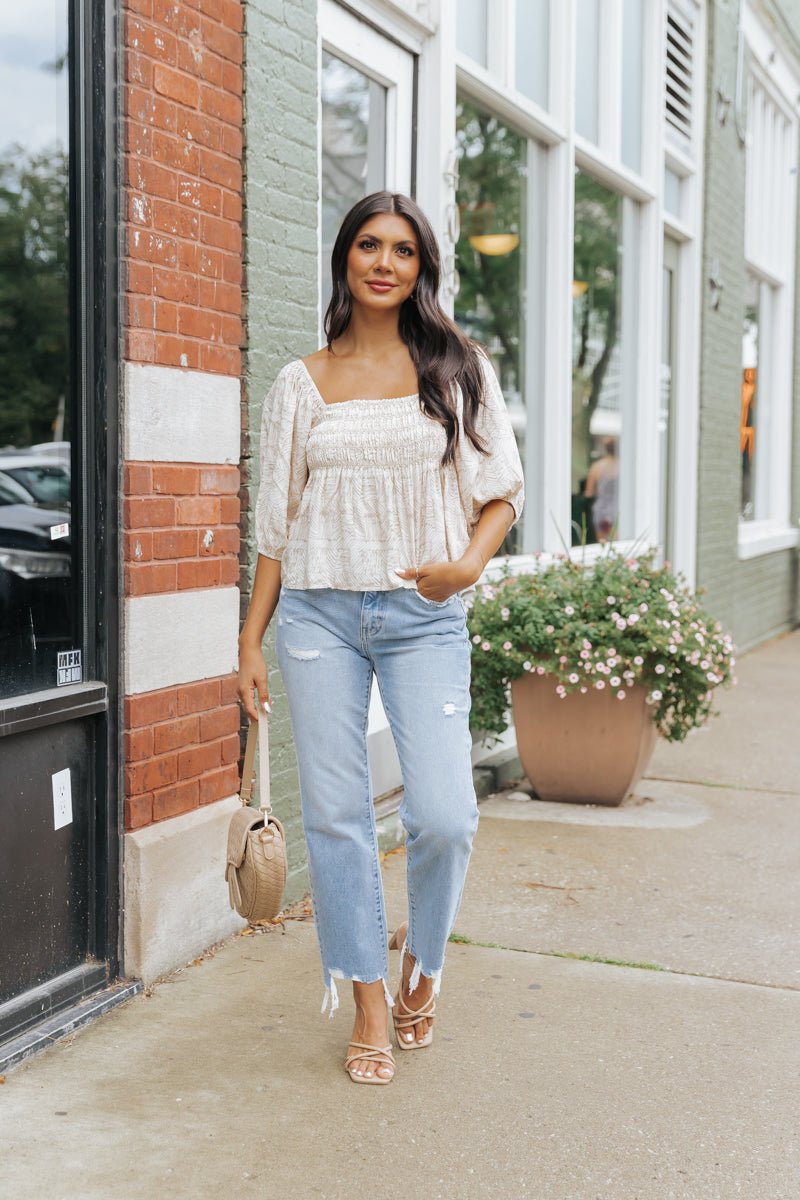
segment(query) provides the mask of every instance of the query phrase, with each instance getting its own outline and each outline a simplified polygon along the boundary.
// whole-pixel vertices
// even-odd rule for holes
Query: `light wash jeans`
[[[330,1017],[339,1005],[335,978],[370,983],[382,978],[387,1004],[394,1004],[388,985],[388,936],[367,745],[368,710],[374,671],[399,757],[404,787],[399,813],[407,834],[408,933],[404,948],[417,959],[409,988],[415,990],[421,972],[434,979],[433,994],[439,994],[447,941],[458,913],[479,816],[471,763],[470,707],[470,649],[465,606],[458,592],[444,602],[429,601],[414,587],[369,591],[281,588],[277,613],[276,652],[288,699],[297,759],[313,908],[325,984],[322,1013],[330,1000]]]

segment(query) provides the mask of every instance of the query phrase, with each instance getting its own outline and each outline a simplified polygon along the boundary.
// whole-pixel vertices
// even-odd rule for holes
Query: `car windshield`
[[[7,468],[7,473],[30,492],[36,502],[58,508],[69,505],[71,492],[69,475],[59,466],[32,465]]]
[[[31,493],[24,488],[14,480],[11,476],[4,472],[0,471],[0,505],[17,504],[31,504]]]

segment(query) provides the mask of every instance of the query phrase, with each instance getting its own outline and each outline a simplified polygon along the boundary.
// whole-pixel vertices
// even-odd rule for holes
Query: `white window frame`
[[[627,295],[648,296],[648,303],[634,306],[624,314],[636,345],[634,394],[659,396],[660,381],[661,279],[665,230],[682,243],[679,283],[681,357],[672,392],[676,451],[671,502],[675,539],[672,563],[693,582],[696,574],[697,436],[697,393],[699,373],[699,298],[701,290],[701,153],[668,155],[667,161],[680,162],[684,207],[681,221],[663,211],[663,170],[666,150],[663,129],[666,0],[645,7],[643,79],[661,79],[660,88],[645,88],[641,174],[633,172],[619,160],[620,137],[612,128],[620,125],[621,71],[600,71],[600,146],[574,133],[575,33],[578,0],[550,0],[549,112],[514,89],[513,5],[490,0],[490,43],[487,69],[456,51],[457,87],[536,143],[543,180],[546,232],[538,291],[529,290],[526,393],[529,416],[525,469],[528,487],[523,562],[532,562],[532,552],[559,553],[570,526],[571,392],[572,297],[562,280],[573,277],[574,164],[624,197],[625,224],[638,223],[639,246],[633,265],[637,276]],[[627,429],[629,471],[622,483],[637,533],[655,543],[659,537],[658,404],[637,406],[636,418]],[[603,0],[603,42],[621,47],[622,0]],[[704,79],[705,14],[702,5],[698,13],[696,52],[697,78]],[[693,132],[698,145],[702,136],[703,88],[697,87]],[[532,394],[542,398],[538,428],[533,427]],[[492,3],[505,10],[504,21],[493,22]],[[529,187],[529,207],[536,201]],[[443,10],[455,1],[443,0]]]
[[[770,296],[764,327],[767,346],[760,346],[760,357],[768,358],[765,364],[759,363],[759,383],[766,377],[769,402],[761,440],[756,432],[756,456],[766,441],[766,448],[756,469],[756,519],[738,521],[738,558],[744,560],[796,547],[800,542],[798,527],[791,520],[791,454],[796,432],[793,428],[793,331],[796,287],[794,254],[774,255],[761,241],[754,223],[764,219],[764,209],[754,203],[754,189],[758,181],[747,173],[745,220],[745,259],[748,269],[760,280],[762,304],[766,292]],[[750,57],[748,74],[789,122],[791,155],[788,188],[783,214],[783,228],[775,231],[778,244],[794,247],[796,235],[798,121],[793,101],[800,91],[800,70],[775,43],[775,38],[751,4],[745,4],[742,15],[742,32]],[[747,142],[749,173],[752,113],[748,112]]]

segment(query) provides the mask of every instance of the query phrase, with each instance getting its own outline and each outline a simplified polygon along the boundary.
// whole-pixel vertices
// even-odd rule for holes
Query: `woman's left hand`
[[[410,567],[394,569],[401,578],[415,580],[417,589],[425,599],[442,603],[455,593],[475,583],[482,572],[475,573],[475,559],[465,557],[455,561],[421,564],[418,568]]]

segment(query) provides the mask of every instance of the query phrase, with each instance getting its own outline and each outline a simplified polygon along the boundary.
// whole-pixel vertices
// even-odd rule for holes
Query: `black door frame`
[[[119,322],[118,47],[118,0],[70,0],[70,180],[73,377],[76,391],[76,424],[73,433],[73,468],[77,467],[76,514],[80,536],[76,575],[81,585],[82,642],[86,649],[83,683],[0,700],[0,737],[95,715],[95,786],[94,839],[91,848],[91,905],[87,963],[0,1006],[0,1042],[118,978],[122,956],[120,920],[122,800],[122,717],[121,610],[123,593],[120,554]]]

